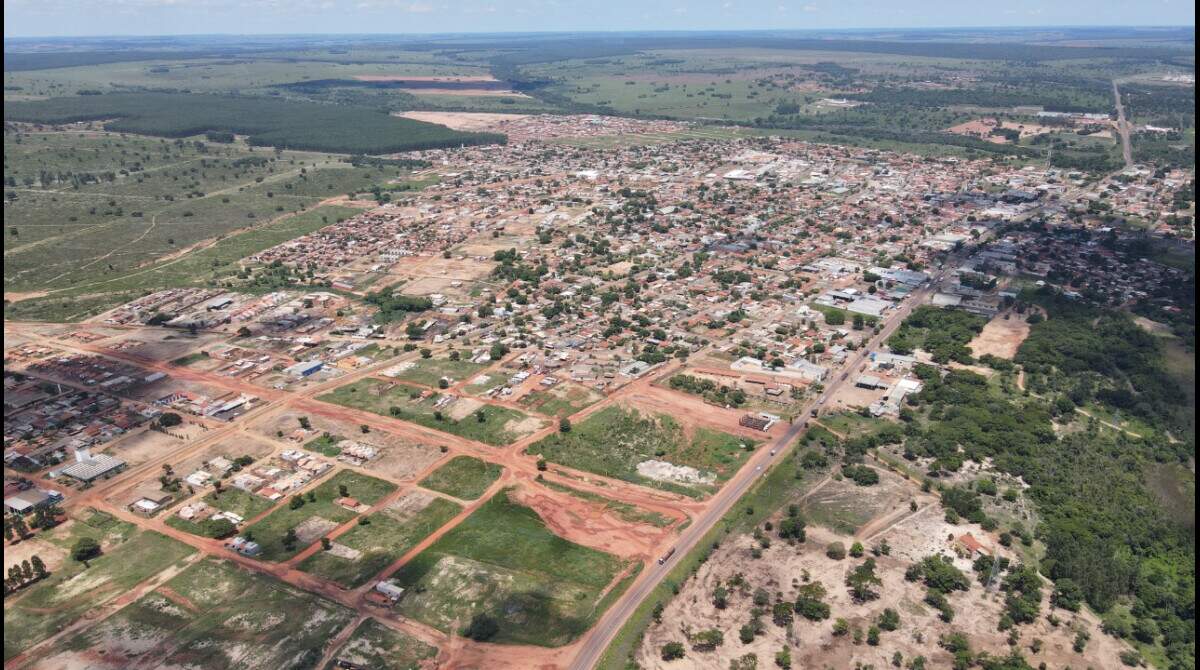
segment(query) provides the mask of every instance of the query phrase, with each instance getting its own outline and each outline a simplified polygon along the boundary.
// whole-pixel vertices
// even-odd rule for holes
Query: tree
[[[39,580],[45,578],[48,574],[44,561],[38,555],[34,555],[31,559],[31,564],[35,575]]]
[[[282,541],[284,547],[289,551],[294,548],[298,540],[298,538],[294,528],[289,528],[286,533]]]
[[[181,416],[179,414],[171,412],[166,412],[161,415],[158,420],[158,425],[163,428],[168,428],[180,425],[183,421]]]
[[[321,541],[322,548],[325,552],[332,548],[332,541],[327,537],[322,537],[320,541]]]
[[[206,537],[215,538],[223,538],[233,535],[236,531],[236,527],[229,519],[223,518],[216,519],[211,518],[203,520],[199,525],[201,533]]]
[[[101,547],[95,539],[85,536],[78,539],[73,546],[71,553],[73,560],[87,564],[87,562],[101,554]]]
[[[470,623],[463,631],[463,635],[468,638],[475,641],[482,642],[492,639],[499,631],[499,623],[492,617],[483,613],[475,614]]]
[[[872,587],[882,586],[882,581],[875,573],[875,562],[873,558],[869,558],[856,568],[846,577],[846,584],[855,600],[861,602],[872,600],[878,597],[878,593]]]
[[[559,431],[562,433],[569,433],[572,427],[569,418],[563,416],[559,421]]]
[[[861,542],[855,541],[851,546],[849,553],[850,556],[855,558],[862,557],[864,552],[864,548]]]
[[[677,641],[664,644],[661,650],[661,656],[664,661],[670,661],[679,659],[684,657],[685,651],[683,644]]]
[[[878,627],[884,631],[894,631],[898,629],[900,625],[900,616],[896,610],[892,608],[885,608],[878,618]]]
[[[309,418],[306,416],[302,416],[297,418],[300,426],[303,430],[307,430],[311,429],[311,424]]]

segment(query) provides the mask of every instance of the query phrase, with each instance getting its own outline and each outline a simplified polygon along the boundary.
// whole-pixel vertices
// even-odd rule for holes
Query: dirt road
[[[1115,106],[1118,114],[1117,127],[1121,142],[1123,159],[1126,167],[1133,167],[1133,163],[1130,134],[1130,128],[1125,113],[1117,82],[1113,80],[1112,85],[1115,102]]]

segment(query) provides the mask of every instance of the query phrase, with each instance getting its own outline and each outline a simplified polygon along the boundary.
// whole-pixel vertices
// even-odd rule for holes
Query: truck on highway
[[[661,557],[657,561],[659,565],[663,565],[675,552],[676,548],[673,547],[666,553]]]

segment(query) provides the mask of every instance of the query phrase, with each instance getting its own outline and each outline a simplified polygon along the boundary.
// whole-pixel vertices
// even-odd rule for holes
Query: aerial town
[[[378,153],[370,169],[398,171],[388,182],[321,201],[311,225],[229,260],[205,260],[206,281],[147,286],[80,318],[14,318],[21,303],[55,293],[6,291],[4,363],[5,668],[804,668],[1194,668],[1194,569],[1150,558],[1153,551],[1183,560],[1192,545],[1173,511],[1194,484],[1194,167],[1125,158],[1116,170],[1098,172],[1039,159],[859,146],[673,119],[644,119],[588,113],[411,112],[411,117],[506,137],[506,141]],[[6,120],[6,147],[42,133],[120,139],[89,118],[46,126]],[[1115,142],[1130,129],[1122,115],[1045,111],[1045,124],[1072,124]],[[1018,143],[1027,129],[984,118],[949,132]],[[158,274],[241,236],[219,237],[134,268]],[[1112,499],[1100,514],[1080,513],[1084,501]],[[823,105],[851,109],[860,103],[832,96]]]

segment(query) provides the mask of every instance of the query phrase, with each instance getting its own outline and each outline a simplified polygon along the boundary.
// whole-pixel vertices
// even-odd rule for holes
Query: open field
[[[316,500],[310,500],[307,493],[303,494],[304,504],[294,509],[286,501],[270,514],[246,529],[262,547],[262,552],[257,558],[268,561],[282,561],[291,557],[337,526],[355,518],[359,514],[333,502],[341,496],[339,487],[346,486],[348,496],[365,505],[372,505],[396,489],[393,484],[348,470],[342,470],[327,478],[311,491]],[[290,529],[295,530],[299,539],[290,547],[285,544],[285,536]]]
[[[72,560],[62,562],[48,578],[14,596],[5,598],[5,660],[9,659],[81,618],[100,604],[129,590],[138,583],[183,560],[194,552],[191,548],[152,531],[145,531],[101,513],[86,513],[49,533],[44,540],[69,551],[80,538],[87,537],[100,542],[102,554],[85,564]]]
[[[323,401],[363,410],[412,422],[433,429],[496,446],[507,444],[540,428],[541,421],[511,408],[486,404],[466,398],[459,398],[442,409],[435,409],[438,393],[422,397],[420,389],[410,385],[368,378],[338,388],[318,398]]]
[[[548,389],[538,389],[523,395],[518,402],[523,406],[547,416],[568,416],[587,408],[604,398],[601,394],[584,386],[567,381],[556,384]]]
[[[1030,326],[1023,316],[1012,312],[995,316],[987,323],[979,334],[967,344],[973,355],[977,358],[987,354],[1002,358],[1011,360],[1030,331]]]
[[[421,486],[453,496],[462,500],[474,500],[480,497],[495,480],[499,477],[503,470],[501,466],[468,456],[457,456],[440,467],[420,482]]]
[[[485,613],[500,624],[492,641],[550,646],[566,644],[586,630],[618,588],[609,591],[612,581],[622,570],[621,562],[611,555],[576,545],[549,532],[534,511],[510,501],[508,491],[502,491],[396,573],[395,578],[410,591],[398,606],[400,613],[449,632],[467,624],[475,614]]]
[[[484,368],[487,364],[480,364],[465,360],[452,361],[448,358],[434,357],[429,359],[422,358],[404,362],[394,366],[391,370],[399,370],[395,374],[396,379],[412,382],[435,388],[441,379],[446,378],[451,385],[468,378],[475,372]]]
[[[407,494],[381,511],[362,518],[352,529],[337,537],[329,551],[317,551],[299,564],[301,570],[327,578],[347,588],[360,586],[456,515],[462,509],[457,503],[415,492]]]
[[[351,610],[275,580],[212,558],[194,565],[154,591],[104,621],[58,644],[51,652],[48,660],[53,667],[84,667],[115,670],[119,668],[182,667],[213,669],[236,667],[269,670],[280,668],[312,668],[320,659],[328,640],[354,619]]]
[[[549,461],[603,475],[700,497],[711,491],[719,482],[733,474],[749,453],[744,440],[706,428],[697,428],[689,432],[671,417],[664,415],[644,415],[634,408],[605,407],[572,428],[571,432],[551,435],[529,447],[528,453],[543,456]]]
[[[390,668],[396,670],[419,670],[426,666],[426,661],[437,655],[437,649],[411,636],[378,623],[372,619],[368,619],[358,626],[351,637],[342,648],[338,650],[336,658],[359,664],[364,667]],[[325,670],[334,670],[335,666],[332,661]]]

